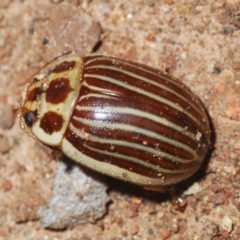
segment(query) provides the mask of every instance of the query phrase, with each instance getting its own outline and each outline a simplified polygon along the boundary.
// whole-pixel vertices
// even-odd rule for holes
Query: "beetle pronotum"
[[[190,90],[187,86],[160,70],[141,64],[113,57],[91,54],[81,57],[74,54],[66,54],[49,63],[30,79],[26,89],[20,112],[20,127],[33,137],[49,147],[59,150],[70,158],[81,164],[104,174],[136,184],[148,189],[159,191],[188,178],[198,170],[201,165],[208,150],[210,136],[209,121],[203,106],[198,98]]]

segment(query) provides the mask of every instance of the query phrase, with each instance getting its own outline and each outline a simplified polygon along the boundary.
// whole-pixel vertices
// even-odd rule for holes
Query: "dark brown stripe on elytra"
[[[110,98],[103,98],[99,99],[94,97],[85,98],[77,105],[82,106],[93,106],[98,107],[96,106],[103,107],[107,106],[120,107],[126,107],[143,111],[160,117],[166,119],[171,122],[181,127],[192,134],[196,135],[198,131],[202,131],[204,134],[208,127],[206,124],[203,128],[196,129],[196,123],[186,115],[174,109],[170,108],[163,104],[159,105],[159,103],[152,101],[148,99],[137,98],[139,94],[130,93],[122,96],[117,97],[109,99]],[[175,130],[170,127],[164,126],[159,123],[159,126],[162,130],[162,134],[166,134],[170,138],[172,133],[174,137],[179,136],[181,142],[188,142],[191,148],[195,149],[198,144],[194,139],[194,141],[185,136],[183,140],[181,137],[184,136],[179,132]],[[84,96],[85,94],[96,93],[89,91],[86,87],[82,87],[80,94],[80,96]],[[107,115],[111,115],[107,121],[114,121],[114,117],[119,116],[121,119],[121,115],[114,115],[112,112]],[[150,121],[143,118],[142,120],[146,127],[156,124],[153,121],[146,125],[146,121]],[[127,121],[131,119],[131,116],[123,116],[123,120]],[[201,141],[206,142],[206,136],[204,135]],[[108,94],[99,92],[97,93],[103,96]],[[107,92],[106,83],[104,86]]]
[[[156,95],[156,96],[161,97],[165,99],[182,107],[184,112],[184,110],[185,110],[190,113],[198,119],[201,117],[201,114],[189,104],[189,100],[188,102],[179,97],[173,93],[160,87],[150,84],[139,79],[128,75],[123,72],[113,71],[115,70],[107,71],[106,73],[105,69],[99,69],[95,68],[97,69],[90,69],[91,71],[84,70],[84,74],[91,74],[91,73],[99,75],[97,76],[102,76],[107,75],[107,77],[109,77],[119,81],[123,82],[139,89],[142,89]],[[184,90],[182,89],[173,89],[177,87],[172,86],[171,90],[172,90],[179,94],[180,94],[187,99],[190,99],[186,95]],[[85,80],[91,84],[91,79],[84,77],[84,81]],[[199,109],[200,105],[195,102],[191,102],[196,104],[194,105]],[[98,86],[100,83],[104,84],[103,81],[99,81]],[[138,97],[142,97],[140,93]],[[153,101],[152,97],[149,101]],[[117,89],[120,86],[116,85]],[[121,66],[121,69],[125,69]],[[160,103],[157,100],[158,104]],[[147,78],[149,78],[150,79],[148,75]]]
[[[146,146],[156,150],[156,153],[159,149],[159,151],[167,153],[172,156],[181,157],[187,161],[187,159],[192,160],[193,156],[189,152],[185,150],[175,146],[152,137],[148,135],[143,135],[142,133],[138,133],[138,129],[136,127],[136,132],[133,133],[129,131],[120,130],[116,128],[117,129],[111,129],[106,126],[105,128],[97,128],[99,122],[104,126],[104,122],[108,123],[108,120],[102,121],[98,121],[92,122],[91,126],[85,124],[80,121],[82,120],[76,120],[72,117],[71,122],[77,129],[84,129],[84,132],[92,136],[95,136],[101,139],[109,139],[110,144],[112,140],[121,140],[125,142],[131,142],[140,146],[144,146],[144,142],[148,144]],[[85,119],[89,119],[89,116],[85,115]],[[141,150],[137,149],[133,154],[138,152]],[[149,126],[147,121],[145,121],[146,126]],[[76,112],[74,112],[72,116],[76,116]],[[159,136],[160,135],[166,136],[160,132]],[[158,157],[156,155],[156,160]],[[149,155],[150,153],[146,154]],[[124,127],[124,123],[123,124]]]
[[[135,132],[126,131],[118,129],[101,128],[97,127],[97,122],[95,122],[94,126],[90,126],[83,124],[76,120],[72,119],[71,123],[77,128],[79,129],[84,128],[85,133],[90,133],[91,135],[96,136],[100,138],[105,139],[121,140],[127,143],[128,142],[133,142],[134,144],[138,144],[144,146],[150,147],[153,149],[169,154],[173,156],[179,157],[186,160],[186,162],[193,159],[193,155],[191,154],[187,151],[181,148],[162,141],[137,132],[137,126]]]
[[[93,126],[84,126],[89,133],[103,138],[109,137],[113,139],[117,139],[121,140],[128,141],[140,144],[145,142],[154,149],[158,149],[171,155],[179,157],[183,159],[193,159],[193,156],[186,150],[179,146],[179,147],[160,139],[156,138],[148,138],[148,135],[143,134],[138,132],[138,128],[152,131],[152,132],[170,140],[184,144],[190,148],[194,151],[200,156],[204,155],[207,149],[199,146],[199,144],[207,144],[206,136],[204,134],[201,138],[200,142],[198,142],[194,139],[192,139],[185,135],[171,128],[155,122],[149,119],[142,118],[135,115],[110,112],[88,111],[79,111],[75,110],[73,114],[76,117],[91,120]],[[121,129],[108,129],[107,124],[111,124],[122,124],[124,127],[124,124],[136,128],[134,132],[125,131]],[[77,120],[72,119],[71,122],[74,124],[76,128],[80,127]],[[99,122],[102,126],[106,122],[106,128],[97,128]]]
[[[70,70],[74,68],[76,63],[75,61],[64,61],[57,65],[53,68],[51,70],[52,73],[59,73],[64,72]]]
[[[167,109],[169,108],[169,111],[174,112],[174,111],[179,115],[185,115],[184,119],[188,118],[188,122],[192,123],[194,126],[197,123],[183,112],[185,111],[189,113],[197,119],[202,119],[202,114],[204,114],[202,104],[198,101],[192,101],[196,99],[196,97],[192,95],[190,99],[193,103],[198,106],[199,111],[197,111],[187,102],[173,94],[161,88],[146,83],[142,81],[137,78],[133,78],[124,74],[124,73],[115,72],[111,70],[104,72],[104,69],[97,69],[94,71],[95,77],[86,76],[86,72],[84,69],[84,80],[90,85],[104,88],[109,90],[109,92],[115,93],[121,97],[125,95],[127,96],[131,96],[132,99],[136,97],[139,102],[139,100],[145,102],[148,100],[150,104],[153,104],[154,102],[159,106],[164,103],[160,103],[159,101],[142,94],[135,92],[135,89],[131,90],[117,84],[113,83],[101,79],[100,80],[101,76],[106,76],[114,79],[117,81],[125,83],[123,84],[128,84],[132,87],[136,87],[136,89],[143,89],[143,91],[151,93],[168,100],[177,106],[181,106],[183,110],[180,111],[165,104]],[[184,91],[182,91],[181,94],[184,95]]]
[[[100,65],[105,66],[111,66],[131,72],[155,82],[164,85],[177,93],[181,93],[184,98],[188,99],[192,99],[196,98],[196,97],[186,85],[181,82],[177,79],[174,78],[158,69],[138,63],[112,57],[108,57],[99,56],[95,57],[94,56],[94,61],[93,61],[88,64],[88,59],[92,59],[90,58],[86,58],[84,62],[85,63],[84,70],[85,73],[92,73],[96,71],[103,71],[103,72],[99,74],[105,73],[107,76],[114,70],[98,69],[99,64]],[[198,109],[199,105],[199,102],[196,102],[196,106]],[[178,85],[174,84],[173,82],[177,83]],[[115,73],[119,75],[119,72]],[[144,82],[140,84],[146,84]],[[91,67],[95,67],[94,69]],[[153,87],[157,87],[155,86],[153,85]],[[122,74],[121,77],[122,79]]]
[[[148,130],[150,130],[155,133],[182,143],[184,143],[191,148],[197,150],[198,146],[198,143],[192,139],[185,135],[171,128],[151,120],[143,117],[141,118],[135,115],[118,113],[111,112],[95,111],[79,111],[76,109],[73,114],[73,116],[79,117],[87,119],[94,120],[97,126],[97,121],[100,123],[116,123],[125,124],[137,127]],[[100,113],[102,114],[97,114]]]
[[[64,120],[62,116],[62,115],[56,113],[51,111],[49,111],[43,115],[40,122],[40,128],[46,133],[50,135],[61,130],[63,125]]]
[[[126,98],[129,101],[133,101],[141,103],[144,105],[148,105],[152,107],[152,108],[159,109],[159,112],[164,111],[170,112],[168,113],[172,115],[173,115],[177,121],[178,122],[186,122],[188,126],[189,125],[196,126],[196,121],[191,118],[186,114],[190,112],[193,116],[196,111],[192,108],[185,107],[182,111],[178,110],[167,104],[154,99],[146,95],[141,94],[135,91],[135,89],[131,90],[119,85],[96,78],[88,77],[84,77],[85,82],[89,85],[103,88],[105,92],[108,92],[113,94],[111,95],[115,95],[122,99]],[[203,118],[200,114],[196,114],[196,118],[200,121],[199,127],[202,132],[205,128],[204,123],[201,123],[201,119],[206,117],[204,116]],[[120,80],[119,80],[119,82],[125,82]],[[180,104],[176,103],[174,104],[178,105]],[[141,89],[141,87],[138,88]]]
[[[84,62],[85,64],[84,69],[84,73],[91,73],[97,71],[103,71],[99,74],[104,74],[104,76],[110,76],[114,70],[98,69],[98,65],[109,66],[117,67],[117,68],[129,71],[137,74],[151,80],[166,86],[182,96],[187,99],[187,103],[182,98],[172,101],[182,106],[184,110],[188,109],[188,113],[189,112],[198,119],[207,118],[205,111],[200,101],[191,91],[188,87],[177,79],[173,78],[165,73],[162,72],[158,69],[153,68],[139,63],[131,62],[125,60],[112,57],[105,57],[101,56],[93,56],[84,58]],[[144,89],[144,82],[137,78],[135,82],[136,82],[141,84],[140,88]],[[115,73],[118,75],[116,79],[120,78],[121,82],[123,74],[119,72]],[[152,87],[153,91],[155,88],[158,94],[160,90],[159,88],[153,85]],[[166,90],[161,90],[164,98],[164,91],[166,95]],[[192,105],[194,105],[196,109],[194,109],[189,103],[190,101]],[[95,60],[88,62],[88,60],[92,60],[93,59]],[[96,67],[93,69],[88,67]],[[185,105],[180,103],[185,102]],[[173,92],[169,94],[174,95]],[[171,102],[171,96],[170,100]]]
[[[58,104],[64,102],[68,96],[69,93],[73,90],[70,85],[69,79],[67,78],[58,78],[51,80],[51,81],[46,91],[46,101],[49,103],[54,104]]]
[[[65,138],[76,148],[85,155],[86,155],[98,161],[102,162],[106,162],[113,165],[129,171],[135,172],[141,175],[154,178],[160,178],[160,179],[164,176],[170,178],[174,178],[179,175],[180,177],[183,173],[178,173],[177,170],[183,170],[188,169],[191,173],[193,168],[195,170],[195,163],[184,164],[183,166],[173,163],[167,160],[154,158],[156,159],[153,162],[152,156],[143,151],[135,149],[134,151],[130,148],[128,148],[114,145],[114,151],[112,149],[113,145],[107,144],[101,144],[90,141],[83,139],[78,136],[68,128],[65,134]],[[164,168],[168,170],[175,170],[171,175],[171,173],[167,174],[163,173],[159,176],[160,171],[157,171],[142,165],[139,163],[133,163],[125,159],[115,157],[107,154],[103,154],[90,150],[87,146],[105,151],[105,152],[114,153],[112,152],[120,153],[126,156],[129,156],[144,160],[155,164],[155,166],[159,166]]]

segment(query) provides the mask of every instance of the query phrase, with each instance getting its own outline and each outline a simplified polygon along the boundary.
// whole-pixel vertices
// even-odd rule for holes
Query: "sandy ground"
[[[1,0],[0,5],[0,239],[30,239],[113,240],[174,239],[179,240],[240,239],[240,53],[239,49],[240,35],[240,5],[237,0],[202,0],[198,1],[188,0],[175,1],[171,0],[108,0],[67,0],[63,1],[35,0]],[[165,69],[188,85],[201,99],[209,113],[213,127],[213,150],[202,169],[195,176],[185,183],[178,186],[179,191],[188,204],[184,212],[176,211],[168,194],[149,194],[138,188],[112,179],[107,179],[108,193],[112,201],[107,206],[108,211],[102,219],[58,231],[44,228],[39,220],[38,209],[50,202],[54,180],[58,163],[51,158],[51,151],[23,133],[19,127],[18,120],[12,111],[20,105],[21,95],[28,77],[48,61],[66,51],[75,50],[81,55],[92,50],[99,53],[117,56]],[[189,192],[183,194],[182,192],[193,185]]]

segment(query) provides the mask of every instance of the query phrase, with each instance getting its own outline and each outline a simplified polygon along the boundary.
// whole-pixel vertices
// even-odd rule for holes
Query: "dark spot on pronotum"
[[[28,127],[32,127],[32,126],[34,122],[35,116],[34,112],[30,111],[31,112],[27,112],[24,116],[24,120],[26,124]]]
[[[50,111],[46,113],[45,113],[41,119],[40,126],[40,127],[44,132],[50,135],[51,134],[54,132],[57,132],[61,130],[62,126],[64,121],[62,116],[54,112]]]
[[[53,104],[58,104],[62,102],[64,102],[68,95],[73,89],[71,88],[69,83],[69,79],[65,78],[58,78],[51,81],[46,91],[46,101]]]
[[[76,63],[75,61],[65,61],[55,66],[51,71],[51,72],[56,73],[58,73],[66,71],[73,69]]]

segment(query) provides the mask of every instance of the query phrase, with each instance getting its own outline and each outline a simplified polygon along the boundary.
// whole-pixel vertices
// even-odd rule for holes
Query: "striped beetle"
[[[57,58],[49,63],[30,79],[23,100],[20,112],[20,125],[22,129],[34,138],[53,149],[57,149],[70,158],[83,165],[106,175],[139,185],[146,189],[158,191],[163,191],[175,184],[190,177],[199,169],[208,150],[210,138],[210,133],[208,117],[200,101],[187,86],[160,70],[141,64],[113,57],[91,54],[81,57],[72,53]]]

